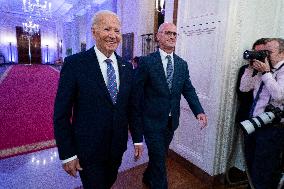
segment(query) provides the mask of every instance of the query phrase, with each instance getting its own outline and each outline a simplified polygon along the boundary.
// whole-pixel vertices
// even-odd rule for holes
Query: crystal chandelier
[[[23,31],[27,34],[23,36],[28,39],[28,48],[29,64],[31,65],[32,56],[31,51],[31,38],[32,38],[34,34],[38,34],[39,32],[39,25],[34,23],[33,22],[32,17],[31,19],[31,15],[27,20],[27,22],[23,23],[22,22],[23,27]]]
[[[31,0],[23,0],[23,11],[30,14],[31,15],[35,15],[33,16],[39,17],[43,19],[48,20],[50,17],[51,19],[51,2],[44,1],[44,3],[40,3],[40,0],[35,0],[35,2],[31,2]]]
[[[23,23],[22,22],[23,27],[23,31],[25,32],[30,36],[31,36],[38,33],[39,31],[39,25],[34,23],[33,22],[32,18],[30,16],[27,20],[27,22]]]

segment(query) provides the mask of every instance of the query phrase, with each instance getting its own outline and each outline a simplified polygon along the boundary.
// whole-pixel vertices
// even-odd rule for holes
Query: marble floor
[[[82,185],[79,177],[75,178],[71,177],[65,173],[61,166],[61,163],[58,157],[57,148],[52,148],[45,150],[36,152],[28,154],[22,155],[0,160],[0,189],[73,189],[78,188]],[[121,172],[129,169],[136,166],[144,163],[148,161],[147,149],[143,151],[145,152],[141,159],[135,162],[133,158],[133,149],[132,142],[133,141],[129,140],[128,145],[128,149],[124,155],[122,164],[119,171]]]
[[[55,147],[50,149],[28,154],[0,160],[0,189],[83,189],[80,179],[71,177],[66,174],[61,167],[61,163],[58,158],[57,150]],[[122,164],[120,168],[118,177],[112,189],[149,189],[146,185],[142,183],[142,176],[147,164],[147,151],[146,149],[142,159],[136,162],[133,159],[133,152],[132,143],[130,140],[128,144],[128,149],[124,155]],[[245,189],[247,186],[240,186],[228,187],[224,185],[220,185],[212,187],[208,187],[207,183],[199,179],[193,175],[181,164],[170,158],[168,158],[167,162],[169,189],[241,189]]]
[[[0,160],[0,189],[83,189],[80,178],[74,178],[67,175],[62,169],[60,160],[58,158],[57,149],[55,148],[45,150],[41,151]],[[147,150],[146,150],[141,159],[136,162],[133,159],[133,152],[132,141],[128,141],[128,149],[124,155],[122,164],[120,168],[118,177],[112,189],[149,189],[146,185],[142,183],[142,176],[147,164],[148,159]],[[247,186],[240,186],[228,187],[224,185],[220,185],[212,187],[208,187],[207,183],[199,179],[193,175],[185,167],[185,166],[177,162],[173,158],[168,158],[167,162],[169,189],[245,189]]]

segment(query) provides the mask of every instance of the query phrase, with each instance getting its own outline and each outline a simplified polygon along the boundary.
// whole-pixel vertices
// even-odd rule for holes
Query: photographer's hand
[[[253,68],[259,72],[263,73],[264,72],[269,72],[270,70],[270,66],[268,62],[268,60],[269,59],[265,58],[265,62],[262,62],[258,60],[254,60],[253,64]]]

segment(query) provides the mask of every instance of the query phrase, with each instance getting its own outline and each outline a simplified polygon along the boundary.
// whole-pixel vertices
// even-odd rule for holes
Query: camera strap
[[[279,68],[278,68],[274,71],[277,71],[281,69],[284,65],[284,63],[282,63]]]

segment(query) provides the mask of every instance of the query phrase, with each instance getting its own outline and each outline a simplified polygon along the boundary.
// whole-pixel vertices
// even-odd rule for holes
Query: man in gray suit
[[[190,80],[187,62],[175,54],[173,52],[175,48],[177,34],[175,25],[171,23],[163,23],[160,27],[157,34],[157,39],[159,43],[159,50],[147,56],[140,58],[139,67],[136,77],[136,90],[137,99],[140,103],[140,112],[136,114],[138,115],[136,123],[140,123],[143,127],[145,140],[148,148],[149,160],[148,166],[143,177],[143,182],[152,189],[164,189],[168,188],[167,180],[166,165],[165,166],[167,152],[175,131],[179,124],[181,94],[184,96],[197,119],[201,124],[201,129],[207,126],[207,118],[197,96],[194,88]]]

